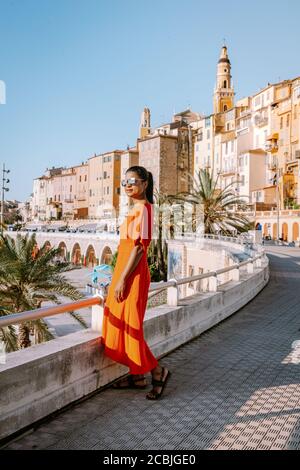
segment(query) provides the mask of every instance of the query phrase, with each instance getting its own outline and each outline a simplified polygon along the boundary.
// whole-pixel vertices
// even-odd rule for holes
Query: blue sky
[[[246,2],[227,0],[204,1],[200,0],[16,0],[0,0],[0,79],[6,83],[6,105],[0,105],[0,165],[4,162],[11,169],[9,198],[23,200],[32,192],[32,179],[41,176],[47,167],[77,165],[94,154],[134,145],[137,137],[141,110],[146,104],[151,110],[153,126],[170,121],[174,108],[177,113],[190,106],[193,110],[208,114],[212,112],[212,96],[216,72],[216,66],[224,37],[228,47],[237,98],[253,94],[268,83],[300,75],[299,49],[300,39],[300,2],[296,0],[265,0]]]

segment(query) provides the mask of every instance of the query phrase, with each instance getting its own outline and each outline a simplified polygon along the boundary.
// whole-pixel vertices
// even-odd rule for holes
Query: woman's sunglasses
[[[123,179],[121,182],[121,184],[124,188],[127,185],[137,185],[138,183],[138,181],[146,181],[143,179],[139,179],[132,177],[133,178]]]

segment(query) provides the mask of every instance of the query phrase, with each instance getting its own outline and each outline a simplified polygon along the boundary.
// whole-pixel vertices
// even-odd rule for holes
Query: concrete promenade
[[[237,313],[201,336],[163,358],[161,362],[173,372],[161,401],[152,402],[145,399],[146,391],[105,389],[87,400],[71,408],[7,445],[6,449],[144,449],[148,450],[199,449],[300,449],[300,248],[265,246],[270,260],[270,281],[265,289]],[[292,350],[292,344],[299,339],[299,346]]]

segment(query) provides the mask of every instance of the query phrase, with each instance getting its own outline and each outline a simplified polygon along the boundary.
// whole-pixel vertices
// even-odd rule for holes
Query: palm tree
[[[13,325],[9,325],[9,326],[1,328],[0,329],[0,340],[3,344],[4,342],[5,350],[6,352],[10,352],[15,351],[18,349],[18,337],[15,329]],[[0,308],[0,317],[2,317],[11,314],[5,308],[1,307]]]
[[[0,222],[0,234],[2,234],[4,230],[8,229],[7,228],[7,226],[5,222],[1,223],[3,222]]]
[[[112,256],[108,264],[110,265],[113,271],[114,271],[117,259],[118,254],[118,250],[116,250]]]
[[[148,261],[150,269],[151,278],[154,282],[163,280],[167,281],[168,261],[168,245],[166,241],[168,239],[174,239],[175,233],[181,232],[183,235],[185,230],[184,221],[184,201],[176,194],[171,194],[160,192],[155,187],[154,192],[154,201],[157,212],[157,238],[153,238],[148,251]],[[176,205],[176,210],[174,207],[174,202]]]
[[[41,249],[37,249],[35,234],[29,237],[28,233],[25,237],[18,234],[15,240],[9,236],[0,235],[0,315],[6,315],[40,308],[43,302],[50,301],[60,305],[59,295],[74,300],[78,300],[84,296],[66,280],[63,273],[77,268],[67,262],[58,264],[54,260],[61,253],[59,248],[50,248],[44,245]],[[16,331],[15,327],[0,330],[2,339],[5,343],[8,351],[31,346],[30,333],[34,334],[36,344],[55,338],[49,330],[46,322],[42,319],[38,319],[21,323],[18,330],[18,339],[16,343]],[[70,312],[68,313],[84,327],[88,327],[80,315]]]
[[[195,179],[191,174],[187,174],[193,184],[192,192],[182,192],[177,194],[176,199],[185,202],[190,203],[195,206],[198,205],[201,214],[203,218],[204,228],[204,233],[208,234],[217,232],[218,231],[224,234],[231,234],[233,230],[239,233],[250,229],[252,225],[247,216],[243,213],[247,208],[246,200],[235,194],[234,186],[239,182],[236,181],[232,182],[223,189],[218,189],[218,184],[219,174],[215,180],[208,169],[200,169]]]
[[[152,261],[153,266],[156,265],[157,274],[155,280],[167,280],[167,270],[168,248],[166,241],[166,239],[173,239],[175,229],[174,214],[171,206],[176,197],[175,195],[159,192],[155,187],[154,192],[154,200],[155,206],[158,212],[157,229],[158,231],[157,238],[152,240],[149,252],[150,261]]]

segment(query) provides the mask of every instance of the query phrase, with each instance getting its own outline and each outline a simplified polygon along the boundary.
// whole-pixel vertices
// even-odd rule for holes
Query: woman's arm
[[[136,245],[132,250],[129,257],[127,264],[125,267],[121,276],[126,281],[130,275],[135,269],[143,255],[144,251],[141,245]]]
[[[129,257],[128,261],[115,287],[114,294],[115,298],[117,302],[121,302],[124,297],[124,292],[126,285],[126,281],[130,275],[135,269],[143,255],[144,251],[143,247],[140,245],[136,245],[132,250]]]

